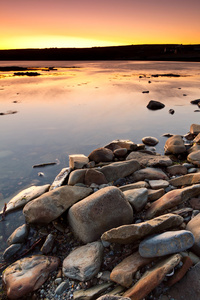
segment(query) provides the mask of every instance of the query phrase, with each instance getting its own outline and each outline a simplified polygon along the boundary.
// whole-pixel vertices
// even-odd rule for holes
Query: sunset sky
[[[167,43],[184,44],[200,44],[200,0],[33,0],[1,0],[0,5],[0,49],[33,48],[68,47],[87,47],[138,44],[163,44]]]

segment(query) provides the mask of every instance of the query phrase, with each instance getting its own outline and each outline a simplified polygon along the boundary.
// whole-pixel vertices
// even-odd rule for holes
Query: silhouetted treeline
[[[170,44],[165,45],[136,45],[122,46],[104,47],[82,48],[56,48],[34,49],[27,49],[5,50],[0,50],[0,60],[153,60],[176,61],[200,61],[200,45],[168,45]]]

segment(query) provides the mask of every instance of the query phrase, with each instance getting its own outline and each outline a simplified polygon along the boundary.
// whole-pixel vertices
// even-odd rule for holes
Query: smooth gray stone
[[[65,281],[63,282],[56,288],[55,293],[56,295],[60,295],[64,292],[66,291],[69,286],[69,282]]]
[[[191,248],[194,244],[194,238],[193,234],[189,231],[185,230],[180,230],[178,231],[168,231],[157,235],[151,236],[145,239],[140,243],[139,248],[139,252],[142,257],[157,257],[164,256],[169,254],[176,253],[187,250],[187,249]]]
[[[28,235],[28,226],[25,224],[21,226],[16,229],[10,236],[7,241],[8,245],[15,244],[24,243],[24,242]]]
[[[3,258],[6,262],[7,261],[21,249],[22,245],[23,244],[13,244],[7,248],[4,252],[3,254]]]

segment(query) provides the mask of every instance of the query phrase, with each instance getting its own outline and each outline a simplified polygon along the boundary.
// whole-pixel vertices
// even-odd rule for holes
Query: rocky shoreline
[[[2,210],[2,223],[11,210],[22,210],[27,222],[15,230],[7,241],[8,247],[3,254],[1,299],[82,299],[115,300],[120,299],[145,300],[156,299],[165,300],[198,299],[200,284],[200,181],[200,125],[192,124],[188,133],[183,136],[171,135],[165,142],[165,155],[158,155],[155,147],[159,142],[155,137],[144,137],[141,144],[136,144],[132,141],[116,140],[103,147],[94,150],[88,156],[77,154],[69,155],[69,167],[62,169],[52,184],[28,188],[17,195]]]

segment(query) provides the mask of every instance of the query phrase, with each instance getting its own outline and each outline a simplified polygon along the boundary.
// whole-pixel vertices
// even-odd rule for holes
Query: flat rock
[[[110,295],[106,294],[106,295],[100,297],[96,300],[130,300],[130,298],[118,296]]]
[[[132,243],[145,237],[149,235],[152,235],[163,231],[166,230],[180,226],[183,222],[183,218],[180,216],[173,214],[166,214],[159,217],[143,222],[135,224],[125,225],[121,226],[117,228],[114,228],[104,233],[101,237],[102,240],[107,241],[113,243],[127,244]]]
[[[127,200],[131,205],[136,212],[138,212],[142,210],[145,206],[147,202],[148,198],[148,192],[147,188],[138,188],[140,189],[135,189],[129,190],[124,192],[124,194]]]
[[[195,241],[194,245],[192,249],[199,257],[200,255],[200,213],[198,214],[193,218],[189,221],[186,227],[187,230],[191,231],[194,236],[195,240]]]
[[[181,259],[181,255],[177,254],[175,254],[163,260],[158,263],[153,267],[144,273],[144,274],[141,278],[133,287],[126,291],[123,295],[125,297],[129,297],[133,300],[140,300],[147,296],[150,292],[162,282],[166,275],[167,274],[179,263]]]
[[[182,136],[178,135],[173,135],[172,137],[168,138],[165,144],[164,148],[165,152],[175,154],[180,154],[186,152],[186,148],[183,141]]]
[[[134,151],[136,152],[132,152],[127,156],[126,160],[135,159],[140,163],[140,165],[147,167],[165,167],[170,166],[172,165],[172,161],[169,157],[162,155],[153,155],[145,153],[140,152],[138,151]]]
[[[136,171],[140,169],[140,165],[137,160],[131,159],[133,160],[118,162],[112,163],[108,165],[101,168],[100,171],[104,174],[106,178],[109,182],[114,181],[120,178],[123,178],[130,175]]]
[[[126,258],[115,267],[112,271],[110,277],[111,280],[125,287],[130,287],[133,281],[133,277],[136,272],[141,268],[146,265],[150,263],[153,260],[150,258],[144,258],[140,256],[139,252],[135,252],[135,253],[131,255]]]
[[[104,162],[108,162],[112,161],[114,156],[112,151],[109,149],[102,147],[103,148],[99,148],[94,150],[90,153],[88,157],[90,161],[95,161],[95,163]]]
[[[187,173],[187,168],[185,166],[179,165],[175,165],[167,167],[167,171],[171,176],[180,175],[186,175]]]
[[[154,190],[148,189],[148,201],[152,202],[153,201],[157,200],[165,194],[165,192],[163,188],[156,190]]]
[[[87,281],[93,278],[99,271],[102,263],[103,255],[103,250],[104,250],[103,246],[101,242],[94,242],[77,248],[70,253],[64,260],[62,269],[65,276],[75,280],[83,281]]]
[[[26,295],[30,292],[37,290],[44,283],[48,277],[50,272],[54,271],[58,267],[59,263],[59,258],[55,257],[39,255],[28,257],[19,260],[15,262],[5,269],[3,273],[3,281],[6,287],[7,295],[9,299],[18,299]]]
[[[143,136],[142,141],[145,145],[154,146],[158,144],[159,142],[159,140],[157,138],[149,136],[145,137],[144,138]]]
[[[149,184],[152,189],[160,189],[165,188],[169,186],[169,182],[165,180],[159,179],[161,180],[149,180]]]
[[[72,154],[74,155],[69,155],[69,167],[72,169],[80,169],[84,167],[89,161],[88,157],[82,154]]]
[[[152,203],[149,209],[147,210],[145,218],[150,219],[162,214],[166,210],[174,207],[186,201],[191,198],[196,196],[199,195],[200,191],[200,184],[196,184],[196,185],[191,186],[180,189],[178,189],[170,191],[164,195],[159,199]]]
[[[94,286],[93,287],[86,290],[79,290],[74,292],[73,295],[73,300],[90,300],[97,299],[98,295],[99,296],[110,287],[111,287],[113,283],[105,283],[101,284]]]
[[[195,151],[191,153],[187,156],[187,160],[193,164],[199,167],[200,167],[200,150],[196,151]]]
[[[133,189],[144,188],[148,188],[149,186],[147,182],[143,181],[140,181],[135,183],[124,185],[125,186],[120,186],[119,189],[124,192],[125,191],[131,190]]]
[[[157,168],[152,168],[149,167],[142,169],[135,172],[134,173],[132,176],[132,179],[135,181],[142,181],[146,179],[151,180],[155,180],[159,179],[168,180],[168,178],[167,176],[161,169]]]
[[[193,134],[198,135],[200,132],[200,125],[198,124],[192,124],[190,127],[190,133]]]
[[[169,181],[170,184],[176,187],[186,185],[191,185],[200,183],[200,173],[193,173],[191,174],[183,175],[179,177],[175,178],[174,178],[170,180]]]
[[[179,252],[184,251],[192,247],[194,243],[194,238],[193,233],[187,230],[180,230],[178,231],[168,231],[163,233],[148,237],[141,242],[139,246],[139,252],[142,257],[159,257]]]
[[[113,151],[120,148],[125,148],[130,151],[133,151],[137,149],[137,144],[136,144],[129,140],[113,140],[113,141],[108,144],[109,145],[103,146],[106,148],[111,150],[112,151]]]
[[[168,294],[172,297],[177,300],[184,300],[199,299],[200,287],[200,263],[198,263],[188,271],[183,278],[169,289],[167,293]]]
[[[22,191],[15,196],[7,203],[7,207],[6,212],[12,211],[13,210],[17,208],[25,206],[25,204],[34,199],[38,197],[43,194],[49,190],[50,186],[48,183],[47,185],[39,186],[32,186]],[[1,212],[2,214],[2,211]]]
[[[153,110],[158,110],[163,108],[166,106],[164,104],[158,101],[152,100],[148,103],[147,107],[148,109]]]
[[[75,204],[69,209],[68,214],[68,220],[74,234],[81,240],[85,243],[92,242],[100,238],[103,233],[109,229],[123,225],[132,223],[133,219],[133,211],[131,206],[125,197],[123,193],[116,187],[111,186],[103,188]]]
[[[60,216],[64,212],[71,206],[78,201],[88,196],[93,190],[89,188],[80,187],[76,186],[63,186],[48,192],[34,200],[26,204],[24,208],[23,212],[28,223],[41,223],[45,224],[49,223]]]

